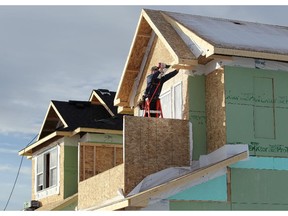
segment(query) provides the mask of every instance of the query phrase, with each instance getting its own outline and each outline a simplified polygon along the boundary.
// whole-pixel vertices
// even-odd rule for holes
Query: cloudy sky
[[[116,91],[126,60],[142,8],[171,11],[200,15],[233,19],[288,26],[288,6],[146,6],[50,6],[7,6],[1,5],[0,10],[0,93],[0,191],[0,210],[4,210],[15,179],[21,158],[17,152],[25,147],[39,131],[47,110],[50,100],[88,100],[92,89],[104,88]],[[31,161],[24,158],[18,181],[8,206],[6,210],[22,210],[23,202],[31,200]]]

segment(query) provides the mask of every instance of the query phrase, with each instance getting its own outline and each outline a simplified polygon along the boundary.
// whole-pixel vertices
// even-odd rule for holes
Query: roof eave
[[[252,58],[263,59],[279,61],[283,61],[288,62],[288,55],[284,54],[274,53],[263,52],[250,50],[238,49],[232,48],[214,47],[214,54],[218,55],[222,55],[235,56]]]

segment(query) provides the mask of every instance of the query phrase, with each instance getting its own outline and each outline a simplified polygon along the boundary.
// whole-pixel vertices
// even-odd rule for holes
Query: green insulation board
[[[238,67],[225,66],[225,94],[226,116],[226,133],[227,143],[234,144],[249,144],[250,155],[263,156],[267,156],[288,157],[288,135],[287,131],[288,113],[288,72]]]
[[[193,160],[198,160],[200,155],[206,154],[206,125],[205,102],[205,76],[203,75],[201,76],[189,76],[188,85],[189,108],[189,117],[191,124],[192,122],[193,138]]]
[[[276,206],[277,205],[288,205],[288,186],[287,188],[288,171],[282,170],[267,170],[249,169],[231,168],[231,201],[235,206],[248,205],[247,206],[254,204],[260,205],[264,204]]]
[[[64,146],[64,198],[66,198],[78,192],[78,150],[77,146]]]
[[[194,186],[184,191],[174,195],[168,198],[168,199],[173,200],[199,200],[220,201],[227,201],[227,178],[226,174],[221,176],[220,176],[203,183]]]
[[[175,201],[171,200],[169,203],[169,209],[173,211],[203,211],[213,211],[218,210],[220,211],[229,210],[231,209],[230,204],[231,203],[224,202],[220,202],[202,201]]]
[[[284,158],[268,157],[260,157],[250,156],[247,160],[243,160],[236,163],[232,165],[229,166],[232,168],[238,168],[255,169],[259,169],[278,170],[284,170],[288,171],[288,158]]]

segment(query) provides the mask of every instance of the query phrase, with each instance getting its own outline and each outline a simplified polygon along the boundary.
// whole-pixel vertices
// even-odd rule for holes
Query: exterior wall
[[[226,123],[227,135],[227,143],[240,143],[249,144],[250,155],[282,157],[288,157],[288,144],[287,140],[288,136],[287,130],[288,114],[288,96],[287,98],[288,87],[287,83],[288,77],[288,73],[283,71],[275,71],[267,70],[225,66]]]
[[[154,118],[146,118],[140,117],[124,116],[124,157],[125,185],[124,192],[126,195],[147,176],[161,170],[171,167],[186,166],[190,166],[190,155],[189,130],[189,121],[185,120]]]
[[[96,144],[90,143],[81,143],[80,148],[80,162],[79,160],[80,166],[79,175],[80,179],[78,180],[82,181],[103,172],[116,166],[122,163],[123,163],[123,152],[122,145],[116,144],[109,144],[111,145],[105,144],[101,144],[101,145],[94,143]]]
[[[56,194],[39,199],[42,205],[43,206],[55,202],[61,201],[70,196],[77,193],[78,187],[78,152],[77,145],[79,138],[78,134],[71,138],[65,137],[57,140],[48,145],[42,150],[45,151],[52,148],[58,144],[60,144],[59,167],[59,173],[60,175],[58,180],[60,185],[59,188],[59,194]],[[36,199],[35,194],[35,157],[32,160],[32,199]],[[37,150],[39,151],[34,153],[36,155],[41,149]]]
[[[113,199],[117,200],[117,198],[123,198],[116,192],[120,189],[124,189],[124,165],[122,164],[88,179],[79,183],[78,198],[78,209],[81,210],[95,206],[103,204],[108,200]]]
[[[187,99],[189,99],[188,106],[184,109],[188,108],[189,112],[189,120],[192,124],[193,138],[193,160],[198,160],[200,155],[202,155],[206,154],[207,150],[206,149],[206,125],[205,96],[205,77],[204,75],[202,76],[189,76],[188,95]]]
[[[170,210],[288,210],[288,200],[287,196],[288,190],[286,186],[286,181],[288,177],[288,158],[256,157],[250,156],[249,160],[241,161],[230,166],[230,171],[225,175],[215,178],[203,183],[190,188],[169,198],[170,202]]]
[[[81,138],[80,149],[80,159],[79,163],[80,167],[79,174],[79,181],[82,181],[91,177],[114,167],[122,163],[123,163],[123,135],[105,134],[97,134],[87,133]]]
[[[219,69],[207,75],[206,80],[206,123],[207,149],[208,153],[218,149],[226,144],[226,122],[225,115],[226,117],[225,109],[225,105],[224,82],[224,69]]]
[[[142,97],[146,88],[146,78],[151,72],[150,70],[152,66],[158,65],[159,62],[163,62],[168,64],[172,64],[174,61],[173,57],[171,55],[159,38],[156,37],[153,45],[151,49],[150,54],[147,60],[146,66],[143,73],[138,86],[137,91],[134,102],[134,104],[138,104],[137,103]],[[162,93],[168,90],[170,90],[171,86],[176,84],[180,82],[182,82],[183,102],[183,119],[188,119],[188,110],[184,109],[187,107],[186,104],[188,101],[187,96],[188,76],[184,73],[180,71],[177,75],[168,81],[164,84],[162,89]],[[134,116],[138,116],[139,109],[137,108],[138,109],[134,109]],[[170,72],[174,69],[170,68],[166,71]]]
[[[78,150],[77,146],[64,146],[64,186],[64,199],[78,192]]]
[[[52,195],[38,200],[39,201],[40,201],[42,206],[44,206],[51,203],[60,201],[64,200],[64,172],[61,168],[64,167],[64,147],[63,143],[61,143],[60,148],[60,159],[59,157],[60,162],[60,178],[59,182],[60,182],[59,194]],[[33,192],[32,197],[32,199],[35,199],[35,195]],[[35,189],[33,188],[33,190],[31,191],[35,192]],[[35,178],[35,176],[32,176],[32,178]],[[34,186],[33,184],[32,187],[34,187]],[[32,172],[33,173],[36,171]],[[35,160],[34,158],[33,160]],[[34,181],[35,183],[35,180]]]
[[[170,201],[170,210],[175,211],[198,211],[205,210],[203,211],[215,210],[213,211],[217,210],[221,211],[230,210],[230,203],[224,202],[203,201],[184,201],[172,200],[174,201]]]
[[[82,136],[80,142],[88,142],[99,143],[116,144],[122,144],[123,142],[123,137],[122,135],[112,134],[100,134],[86,133],[86,134]]]

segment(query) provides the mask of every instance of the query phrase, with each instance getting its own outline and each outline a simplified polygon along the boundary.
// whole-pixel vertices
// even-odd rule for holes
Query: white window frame
[[[167,112],[166,115],[164,110],[163,112],[163,104],[161,100],[161,104],[164,118],[181,119],[183,119],[183,97],[182,82],[179,82],[172,86],[171,87],[170,89],[162,93],[161,94],[159,98],[161,99],[169,94],[170,94],[171,106],[171,111],[170,116],[167,117]],[[179,102],[180,112],[178,115],[176,112],[176,89],[179,85],[180,93],[180,98],[178,98]]]
[[[35,161],[35,175],[34,179],[35,179],[34,187],[35,195],[36,199],[41,199],[45,197],[57,194],[59,194],[60,182],[60,147],[58,144],[57,146],[42,152],[36,156]],[[49,154],[51,155],[52,151],[56,151],[56,160],[57,160],[54,166],[51,168],[49,163],[49,171],[47,171],[46,168],[46,161],[45,157]],[[56,180],[54,184],[49,186],[46,185],[46,178],[45,173],[49,172],[49,182],[51,182],[52,178],[52,170],[56,170]],[[42,166],[43,166],[41,172],[38,173],[38,168],[39,160],[41,160]],[[38,179],[38,175],[42,175],[42,184],[39,184]],[[42,185],[42,189],[40,191],[38,186],[39,186]],[[51,163],[51,159],[49,159],[50,164]]]
[[[173,95],[172,93],[173,98],[172,101],[173,107],[172,111],[173,115],[172,115],[174,119],[183,119],[183,97],[182,82],[180,82],[178,83],[173,86],[172,85]],[[180,93],[180,97],[178,98],[177,99],[178,101],[179,99],[179,103],[177,100],[176,102],[176,88],[179,86]],[[180,113],[176,113],[176,104],[178,104],[180,109]]]
[[[159,97],[160,98],[161,106],[163,114],[163,117],[166,118],[173,118],[173,113],[172,109],[173,105],[172,102],[172,98],[171,89],[168,90],[162,93],[161,94]],[[164,100],[163,102],[163,98],[166,97],[168,97],[168,99],[170,103],[170,108],[169,106],[170,110],[169,109],[170,113],[167,113],[167,109],[166,111],[165,107],[167,104],[166,105]]]

